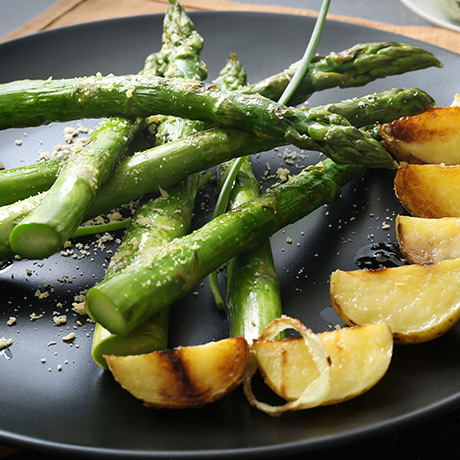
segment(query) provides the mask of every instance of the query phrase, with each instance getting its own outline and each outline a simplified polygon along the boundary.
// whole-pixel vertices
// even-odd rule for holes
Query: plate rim
[[[327,447],[337,447],[359,441],[364,441],[409,427],[416,423],[421,423],[443,415],[460,407],[460,391],[456,394],[448,397],[424,407],[393,419],[375,423],[364,428],[356,429],[335,435],[323,436],[319,439],[311,440],[293,441],[283,444],[218,450],[168,451],[139,451],[129,449],[125,450],[83,446],[75,444],[52,442],[26,435],[19,435],[0,428],[0,440],[6,445],[12,444],[21,449],[28,449],[33,448],[39,451],[54,454],[90,454],[99,458],[117,457],[124,457],[128,455],[134,458],[187,458],[191,459],[216,457],[223,458],[231,458],[245,454],[251,456],[265,454],[291,454],[311,452],[321,450]],[[84,22],[41,31],[10,39],[0,43],[0,48],[25,40],[32,40],[38,36],[59,34],[68,30],[95,27],[102,23],[113,23],[155,16],[163,17],[163,13],[150,13]],[[221,11],[204,10],[188,12],[191,17],[205,15],[226,15],[230,14],[259,16],[264,15],[301,18],[312,22],[315,18],[308,16],[301,16],[293,14],[255,11],[241,11],[225,10]],[[456,56],[454,52],[438,46],[402,35],[360,24],[348,23],[329,18],[327,22],[376,31],[415,43],[431,47]],[[404,3],[408,0],[400,0]]]

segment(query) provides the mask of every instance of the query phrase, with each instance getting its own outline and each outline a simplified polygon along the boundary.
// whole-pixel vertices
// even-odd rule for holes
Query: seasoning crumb
[[[67,316],[65,315],[61,315],[59,316],[55,316],[54,315],[53,320],[55,324],[55,325],[60,326],[58,325],[66,324],[67,320]]]
[[[9,338],[7,338],[3,336],[3,337],[0,338],[0,350],[2,350],[8,347],[13,343],[13,339]]]
[[[7,324],[9,326],[11,326],[15,324],[17,320],[16,317],[9,317],[9,321],[8,319]]]
[[[34,321],[39,319],[43,317],[44,316],[43,312],[42,314],[31,313],[29,316],[30,316],[30,321]]]
[[[66,342],[70,342],[74,340],[76,336],[75,337],[75,333],[72,332],[70,333],[64,337],[63,338],[62,340]]]

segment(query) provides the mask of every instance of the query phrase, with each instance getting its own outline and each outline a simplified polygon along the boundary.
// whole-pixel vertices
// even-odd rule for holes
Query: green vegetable
[[[142,126],[141,121],[134,121],[113,117],[103,122],[91,136],[81,151],[71,156],[61,170],[57,179],[40,205],[15,227],[10,236],[10,243],[14,252],[26,258],[43,258],[51,255],[59,249],[81,223],[97,192],[107,179],[118,161]],[[165,44],[160,51],[161,57],[168,75],[183,76],[198,79],[206,78],[206,67],[197,57],[202,49],[203,39],[193,29],[193,25],[177,2],[172,0],[164,18],[163,40]],[[144,68],[143,75],[151,75],[148,70]]]
[[[221,70],[218,77],[214,82],[218,86],[228,90],[235,91],[247,84],[247,75],[236,54],[230,54],[225,65]],[[232,166],[227,172],[226,176],[221,182],[221,189],[214,208],[213,216],[214,218],[226,211],[233,185],[241,165],[240,162],[245,157],[241,157],[231,162]],[[208,279],[209,287],[213,295],[216,305],[219,309],[223,309],[225,304],[220,291],[217,270],[209,274]]]
[[[45,195],[43,194],[37,194],[39,195],[34,195],[26,199],[4,206],[0,207],[0,259],[4,259],[14,255],[9,242],[9,236],[14,226],[29,214],[41,202]]]
[[[269,239],[265,239],[253,248],[243,252],[227,262],[227,284],[226,309],[229,318],[230,328],[230,335],[234,337],[244,336],[250,344],[272,320],[281,316],[282,310],[279,278],[276,273]],[[230,197],[231,210],[259,196],[260,185],[253,173],[249,156],[245,156],[242,163]],[[221,166],[223,179],[225,177],[235,160]]]
[[[321,205],[332,201],[339,197],[341,186],[364,173],[365,167],[358,165],[339,165],[330,160],[307,168],[288,182],[270,190],[262,195],[216,218],[190,234],[174,240],[160,249],[148,250],[121,273],[107,279],[89,289],[87,296],[87,311],[92,318],[114,334],[127,333],[192,289],[198,282],[231,258],[253,247],[259,242],[289,224],[294,222],[308,214]]]
[[[80,152],[71,155],[65,163],[53,185],[39,205],[24,218],[13,230],[10,235],[10,244],[13,251],[23,257],[31,259],[48,257],[61,248],[63,243],[68,239],[81,223],[98,190],[111,174],[116,163],[126,150],[126,146],[143,124],[141,120],[133,122],[117,117],[113,117],[102,122],[93,132]]]
[[[281,316],[282,310],[279,280],[275,271],[270,242],[265,238],[261,243],[228,261],[226,268],[227,275],[226,298],[226,304],[223,300],[218,285],[217,272],[212,272],[208,277],[209,285],[214,296],[218,308],[226,308],[229,319],[230,337],[244,336],[249,343],[261,333],[263,328],[276,318]],[[214,212],[214,218],[226,211],[229,202],[232,209],[259,196],[260,185],[252,171],[250,156],[244,156],[221,164],[219,168],[221,189]],[[219,77],[220,84],[227,88],[237,88],[246,84],[246,74],[240,62],[236,56],[231,56]]]
[[[432,54],[419,47],[404,43],[390,42],[361,43],[340,52],[333,52],[325,57],[315,56],[305,76],[290,99],[290,105],[296,105],[305,101],[312,93],[334,87],[344,88],[362,86],[376,79],[431,67],[442,67],[442,63]],[[270,99],[278,100],[292,78],[299,63],[295,63],[281,73],[271,76],[266,79],[241,89],[243,93],[251,94],[258,93]]]
[[[0,85],[0,128],[38,124],[53,120],[66,120],[78,118],[122,115],[126,117],[146,117],[152,114],[170,115],[206,121],[219,125],[251,130],[262,136],[269,136],[305,149],[320,151],[338,163],[358,163],[385,168],[396,168],[396,163],[379,142],[373,139],[366,133],[349,124],[347,120],[339,115],[326,112],[311,112],[281,105],[259,95],[248,95],[220,89],[215,85],[179,78],[148,77],[141,75],[118,77],[114,76],[53,80],[21,81]]]
[[[227,301],[230,301],[229,310],[231,334],[243,335],[252,341],[270,321],[281,315],[281,305],[278,279],[274,269],[270,244],[267,239],[256,248],[245,254],[244,260],[238,257],[228,263],[227,269],[230,282],[228,286]],[[233,201],[240,204],[258,196],[259,185],[253,174],[249,157],[242,157],[230,162],[227,168],[223,167],[225,179],[222,190],[217,202],[214,217],[222,213],[223,208],[227,206],[230,189],[234,194]],[[320,39],[329,7],[330,1],[324,0],[318,18],[303,57],[292,78],[277,102],[287,104],[306,74]],[[220,293],[217,281],[217,273],[213,272],[209,277],[209,283],[218,307],[223,308],[223,300]],[[240,76],[241,81],[239,87],[246,83],[246,78],[238,61],[234,60],[232,69],[229,64],[224,70],[233,76]],[[237,174],[239,183],[237,190],[231,188]],[[224,85],[230,79],[224,75],[220,77]],[[260,283],[261,276],[266,278],[266,282]],[[238,282],[231,282],[238,278]]]
[[[201,61],[199,57],[202,51],[203,45],[203,37],[196,31],[193,23],[179,2],[175,0],[170,0],[168,9],[165,13],[163,28],[162,47],[161,52],[163,59],[162,67],[159,74],[166,76],[171,76],[196,80],[204,80],[207,75],[207,69],[205,63]]]
[[[166,189],[179,182],[189,175],[210,168],[233,158],[237,155],[243,156],[268,150],[288,143],[266,138],[260,138],[247,131],[215,128],[200,132],[172,142],[136,154],[121,161],[105,185],[101,188],[86,214],[85,219],[94,217],[138,198],[147,193],[157,192],[159,187]],[[385,122],[397,117],[398,109],[405,111],[414,110],[414,114],[432,107],[434,103],[430,96],[417,89],[407,89],[403,90],[393,90],[390,100],[393,104],[389,105],[385,92],[361,99],[353,99],[334,105],[334,110],[339,111],[343,106],[348,112],[354,107],[354,115],[349,119],[359,127],[378,121]],[[16,224],[20,222],[35,205],[39,199],[34,196],[15,206],[0,207],[0,259],[13,255],[8,239],[10,233]],[[372,121],[374,111],[379,116]]]
[[[390,90],[340,102],[310,109],[311,111],[324,110],[342,115],[356,127],[362,127],[379,122],[384,123],[400,117],[412,115],[422,112],[435,105],[433,99],[423,91],[411,88],[396,88]],[[40,193],[49,189],[56,179],[59,169],[59,164],[54,162],[39,163],[13,169],[0,171],[0,189],[6,192],[0,196],[3,204],[8,204],[36,193]],[[173,117],[176,124],[160,122],[157,127],[156,140],[161,144],[168,142],[173,138],[179,138],[178,133],[184,133],[186,128],[191,135],[196,131],[201,131],[205,128],[204,124],[195,120],[179,119]],[[135,159],[150,155],[153,151],[149,150],[148,154],[140,153],[135,154],[133,158],[133,164]],[[7,190],[15,190],[11,197]],[[25,180],[26,177],[33,177],[35,180]],[[3,186],[3,180],[7,185]]]
[[[137,210],[124,236],[123,241],[116,253],[112,258],[107,270],[105,279],[112,277],[126,269],[135,259],[140,254],[147,250],[154,252],[173,239],[184,235],[190,231],[190,225],[198,184],[198,175],[193,175],[170,189],[163,195],[144,204]],[[103,368],[107,368],[103,354],[123,355],[145,353],[167,348],[168,342],[168,325],[169,309],[165,308],[138,326],[128,334],[115,335],[111,333],[98,323],[95,327],[92,346],[92,357]]]
[[[345,100],[338,103],[329,104],[312,108],[311,111],[326,111],[339,114],[349,120],[353,125],[361,127],[373,125],[377,123],[385,123],[400,117],[413,115],[424,112],[429,108],[434,107],[435,103],[427,94],[413,88],[396,88],[379,93],[370,94],[360,98]]]
[[[137,199],[147,193],[158,192],[159,188],[167,189],[176,184],[191,174],[196,173],[233,158],[237,153],[243,155],[272,149],[280,144],[270,139],[259,139],[249,132],[235,129],[214,129],[201,132],[151,149],[125,159],[121,162],[105,185],[101,188],[86,213],[84,221]],[[33,207],[29,203],[35,204],[46,196],[46,192],[38,197],[34,196],[22,200],[18,206],[0,208],[0,236],[2,240],[0,247],[4,248],[0,255],[4,258],[13,254],[9,241],[4,241],[4,236],[8,240],[8,236],[16,225],[32,211]]]
[[[62,157],[58,159],[45,161],[20,167],[5,169],[0,171],[0,206],[6,205],[49,189],[55,181],[63,162],[64,158]]]
[[[112,258],[106,273],[107,279],[125,269],[141,254],[149,249],[153,251],[175,238],[187,234],[190,230],[196,195],[200,184],[197,172],[167,190],[161,190],[161,196],[147,201],[137,209],[124,236],[123,241]],[[202,40],[195,30],[189,17],[177,1],[171,0],[164,19],[163,45],[161,52],[164,57],[164,73],[202,79],[206,77],[206,68],[199,58]],[[145,353],[167,348],[168,340],[168,325],[169,309],[165,308],[127,334],[117,335],[112,334],[96,322],[92,346],[92,358],[103,368],[107,367],[104,354],[123,355]],[[165,118],[156,128],[164,134],[161,138],[166,143],[165,133],[169,130],[167,142],[190,133],[193,122],[182,123],[180,119]]]

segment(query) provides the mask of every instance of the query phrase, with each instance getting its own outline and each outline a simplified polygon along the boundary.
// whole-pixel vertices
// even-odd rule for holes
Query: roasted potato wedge
[[[419,264],[423,264],[439,262],[443,260],[454,259],[460,257],[460,218],[450,217],[436,219],[399,215],[396,219],[396,234],[401,252],[404,258],[410,263]]]
[[[330,281],[330,292],[332,304],[340,317],[349,325],[359,325],[384,321],[390,326],[396,343],[405,344],[414,344],[432,340],[446,333],[460,319],[460,259],[452,259],[433,264],[425,265],[414,264],[374,270],[336,271],[332,273]]]
[[[201,407],[219,399],[231,391],[241,383],[249,358],[249,347],[244,337],[226,339],[201,345],[176,348],[168,350],[136,355],[124,356],[105,355],[106,362],[116,381],[125,389],[135,397],[143,401],[147,407],[176,409]]]
[[[382,125],[379,128],[383,143],[389,152],[402,161],[410,163],[423,163],[456,165],[460,163],[460,107],[454,106],[450,107],[436,107],[417,115],[403,117]]]
[[[396,194],[402,205],[415,217],[435,218],[450,217],[460,217],[460,166],[428,165],[430,164],[422,165],[402,163],[396,174],[394,184]]]
[[[330,386],[328,394],[321,405],[328,405],[343,402],[353,398],[365,392],[374,386],[385,374],[390,364],[393,350],[393,338],[391,330],[386,323],[382,322],[377,324],[369,324],[357,327],[347,327],[337,330],[317,334],[323,343],[329,354],[331,362],[330,375]],[[318,372],[303,340],[299,337],[271,341],[258,339],[253,342],[251,352],[257,361],[258,367],[266,383],[273,391],[286,400],[294,400],[300,397],[305,388],[318,376]]]
[[[258,363],[256,357],[256,349],[251,348],[251,357],[244,378],[243,389],[248,402],[255,407],[272,416],[278,416],[286,412],[302,410],[318,406],[322,404],[328,396],[330,389],[331,360],[328,351],[318,335],[301,323],[298,319],[283,315],[269,323],[264,329],[257,340],[261,342],[275,340],[279,333],[287,329],[292,329],[300,333],[303,349],[309,357],[310,378],[305,380],[297,395],[293,398],[280,405],[272,405],[258,400],[252,389],[252,379],[258,368]],[[292,367],[290,377],[299,370]],[[282,351],[281,361],[284,355]],[[271,354],[268,358],[272,358]]]

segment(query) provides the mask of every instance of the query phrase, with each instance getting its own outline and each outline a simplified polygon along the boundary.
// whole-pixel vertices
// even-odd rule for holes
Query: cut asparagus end
[[[42,259],[53,255],[73,233],[81,223],[87,208],[94,196],[93,187],[84,179],[80,179],[76,174],[61,174],[50,190],[46,194],[38,206],[20,222],[16,226],[10,234],[9,239],[13,252],[25,258],[32,259]]]
[[[98,322],[102,323],[105,328],[116,333],[125,329],[125,319],[122,314],[118,309],[116,304],[102,291],[97,289],[93,289],[87,292],[87,304],[91,304],[91,309],[87,309],[88,314],[94,321],[98,317]],[[104,319],[104,321],[100,321],[100,317]]]
[[[59,250],[62,244],[60,234],[51,226],[46,224],[33,222],[19,225],[14,228],[11,233],[9,239],[11,247],[14,253],[26,259],[41,259],[45,258]]]
[[[145,333],[132,333],[120,336],[110,334],[107,338],[99,342],[92,350],[92,356],[95,362],[104,369],[108,369],[108,368],[104,355],[113,355],[118,356],[137,355],[167,348],[166,337],[163,338],[166,340],[160,340],[160,337]]]

